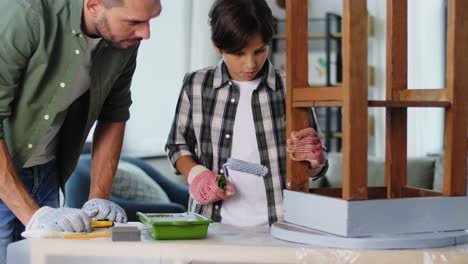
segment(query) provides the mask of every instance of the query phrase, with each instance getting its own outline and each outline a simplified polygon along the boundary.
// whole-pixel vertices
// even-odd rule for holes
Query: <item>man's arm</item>
[[[21,79],[28,64],[30,58],[38,45],[38,39],[37,34],[42,21],[35,12],[29,12],[29,9],[24,9],[24,4],[17,1],[0,1],[0,9],[9,11],[2,13],[0,20],[0,34],[2,37],[0,48],[0,198],[16,216],[22,223],[26,225],[34,213],[39,207],[25,188],[21,180],[16,173],[15,168],[4,140],[5,133],[3,123],[3,121],[11,115],[15,97],[18,96],[17,91],[21,90]],[[13,24],[8,21],[15,21]]]
[[[3,139],[0,139],[0,198],[24,225],[28,223],[33,214],[39,209],[38,205],[27,191],[19,177],[16,174],[15,168],[11,159],[6,145]]]
[[[94,134],[93,141],[91,180],[89,199],[100,198],[109,200],[111,191],[113,179],[116,171],[119,160],[122,147],[125,126],[125,122],[114,122],[98,121]]]

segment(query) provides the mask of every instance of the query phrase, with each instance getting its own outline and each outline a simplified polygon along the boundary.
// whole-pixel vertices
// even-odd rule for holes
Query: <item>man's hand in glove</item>
[[[25,230],[22,235],[25,237],[38,236],[39,233],[52,231],[59,232],[89,232],[92,230],[91,219],[89,215],[85,211],[78,209],[65,207],[59,208],[53,208],[45,206],[37,210],[33,215],[27,224]]]
[[[231,183],[226,179],[224,175],[219,175],[209,170],[205,167],[201,165],[195,165],[190,171],[188,177],[189,188],[189,192],[193,199],[198,203],[204,205],[213,203],[220,200],[224,200],[230,198],[235,192],[233,187]]]
[[[127,223],[127,217],[126,213],[123,208],[111,201],[103,199],[91,199],[84,204],[82,208],[85,211],[91,216],[93,220],[107,220],[120,223]]]

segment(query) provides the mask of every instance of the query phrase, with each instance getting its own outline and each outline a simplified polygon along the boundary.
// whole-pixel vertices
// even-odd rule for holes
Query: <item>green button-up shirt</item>
[[[81,28],[83,7],[83,0],[0,0],[0,10],[3,10],[0,19],[0,137],[6,141],[11,156],[18,170],[31,155],[35,147],[47,131],[63,103],[64,97],[68,95],[82,61],[87,45]],[[67,179],[75,167],[82,147],[91,127],[96,120],[123,122],[129,118],[129,108],[131,104],[130,85],[136,64],[137,47],[126,50],[119,50],[101,41],[93,53],[90,74],[91,85],[89,90],[69,107],[66,119],[60,131],[57,157],[62,183]]]

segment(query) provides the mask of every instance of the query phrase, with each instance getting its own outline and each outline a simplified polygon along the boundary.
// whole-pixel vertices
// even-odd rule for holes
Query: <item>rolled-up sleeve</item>
[[[31,11],[26,11],[29,9],[23,5],[27,3],[16,3],[16,1],[0,1],[0,9],[5,11],[0,18],[0,34],[1,38],[0,43],[0,138],[4,138],[4,132],[3,121],[11,115],[11,108],[15,95],[21,87],[21,78],[28,64],[29,59],[35,51],[37,44],[37,31],[40,24],[37,14]]]
[[[187,91],[190,89],[191,85],[190,86],[191,75],[187,75],[184,79],[184,84],[180,93],[176,108],[175,114],[165,148],[167,154],[176,174],[180,174],[175,165],[177,160],[181,157],[186,155],[195,156],[196,141],[192,119],[192,106],[189,95]]]
[[[137,47],[133,52],[125,68],[117,79],[104,103],[102,108],[98,119],[101,121],[118,122],[123,122],[127,121],[130,117],[130,111],[129,109],[132,103],[130,87],[132,82],[132,80],[136,67],[136,60],[138,52]]]

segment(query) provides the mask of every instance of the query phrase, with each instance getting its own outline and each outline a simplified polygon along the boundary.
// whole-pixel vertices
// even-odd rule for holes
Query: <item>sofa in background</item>
[[[154,168],[142,159],[122,156],[115,177],[111,196],[111,200],[117,203],[126,211],[129,221],[137,221],[136,212],[153,213],[178,213],[187,211],[188,197],[189,199],[188,187],[174,182],[162,175]],[[88,200],[89,193],[91,164],[91,156],[88,154],[82,154],[75,170],[65,186],[65,196],[66,206],[70,207],[79,208]]]
[[[408,158],[407,175],[407,180],[408,186],[433,190],[438,192],[442,191],[442,186],[443,164],[442,156],[436,155],[417,158]],[[329,168],[325,176],[314,181],[310,181],[310,188],[329,187],[342,187],[342,153],[332,152],[328,154]],[[381,186],[385,186],[384,172],[385,170],[385,163],[383,158],[369,157],[368,160],[368,187]]]

